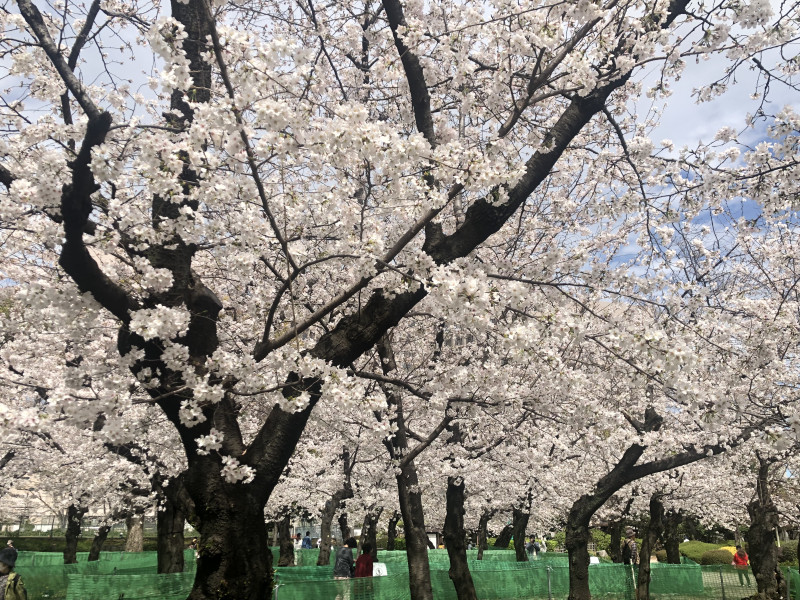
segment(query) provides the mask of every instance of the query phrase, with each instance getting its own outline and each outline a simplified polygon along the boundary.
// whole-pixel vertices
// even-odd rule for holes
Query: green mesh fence
[[[66,600],[137,600],[141,599],[184,600],[191,588],[194,578],[194,573],[179,573],[164,575],[118,575],[112,576],[90,575],[69,575]]]
[[[16,567],[29,591],[29,600],[86,600],[185,599],[191,588],[196,568],[193,551],[186,551],[186,572],[172,575],[156,575],[157,553],[103,553],[100,561],[88,563],[83,555],[78,564],[64,565],[61,553],[20,553]],[[408,568],[405,551],[379,552],[379,561],[386,564],[388,576],[355,580],[333,580],[331,565],[316,567],[317,549],[299,551],[299,566],[276,569],[276,587],[273,600],[409,600]],[[482,600],[562,600],[568,596],[569,572],[564,555],[554,555],[520,563],[514,562],[514,552],[497,550],[485,552],[483,561],[476,561],[474,550],[468,553],[468,563],[478,597]],[[683,565],[651,564],[650,596],[655,600],[739,600],[757,593],[756,582],[751,570],[739,570],[729,565],[701,566],[687,560]],[[590,566],[589,581],[592,597],[613,600],[635,600],[636,573],[624,565],[604,563]],[[434,597],[438,600],[456,600],[455,590],[448,574],[449,561],[445,551],[435,550],[430,553],[431,575]],[[789,586],[790,598],[800,600],[800,574],[797,569],[782,569]]]

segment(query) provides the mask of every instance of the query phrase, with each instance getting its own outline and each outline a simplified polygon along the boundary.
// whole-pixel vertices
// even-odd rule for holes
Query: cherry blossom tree
[[[4,271],[18,301],[58,315],[58,329],[67,330],[100,393],[83,400],[82,382],[57,380],[61,403],[110,422],[116,414],[116,391],[140,385],[174,428],[186,459],[183,479],[202,539],[192,599],[264,599],[272,591],[263,512],[321,396],[346,406],[362,399],[352,376],[378,341],[415,311],[431,311],[462,326],[489,328],[486,307],[508,292],[510,312],[525,319],[500,335],[509,346],[551,352],[553,373],[564,366],[546,339],[560,337],[560,347],[590,339],[630,367],[619,389],[635,398],[628,415],[640,420],[647,415],[643,373],[658,377],[659,398],[676,399],[716,424],[728,423],[729,411],[712,418],[719,405],[775,398],[773,381],[792,382],[790,370],[764,375],[793,339],[792,314],[774,295],[765,301],[734,287],[717,301],[728,318],[767,302],[775,320],[760,319],[749,337],[744,319],[734,319],[735,331],[699,314],[710,280],[705,268],[737,244],[706,248],[702,234],[686,234],[689,276],[669,261],[665,238],[678,226],[669,202],[647,191],[671,176],[670,189],[690,188],[682,218],[717,209],[710,197],[727,193],[729,180],[708,168],[699,187],[652,158],[647,122],[619,118],[638,91],[642,65],[663,65],[662,95],[689,58],[723,51],[734,69],[763,49],[787,44],[796,33],[785,14],[772,16],[767,2],[725,2],[709,7],[688,2],[470,4],[401,2],[317,5],[313,1],[215,4],[202,0],[145,3],[17,2],[1,11],[1,51],[13,77],[3,95],[0,176]],[[659,313],[643,332],[616,326],[599,331],[600,296],[651,303],[656,297],[665,314],[678,309],[663,338]],[[720,340],[745,346],[716,398],[697,392],[702,368],[686,368]],[[649,248],[656,281],[632,276],[618,256],[633,237]],[[146,45],[152,53],[152,91],[143,91],[125,67]],[[637,441],[617,464],[635,463],[656,431],[655,418],[645,418]],[[75,347],[51,347],[42,327],[35,344],[62,365]],[[751,183],[769,174],[769,150],[756,147]],[[588,404],[609,403],[613,386],[600,384]],[[751,232],[749,250],[784,231]],[[696,427],[675,443],[699,445]],[[413,600],[432,598],[423,585],[412,589]],[[525,311],[527,299],[539,303],[537,312]],[[585,390],[596,382],[576,376]],[[568,294],[570,311],[556,298]],[[501,384],[501,371],[485,375]],[[569,293],[588,288],[591,298]]]

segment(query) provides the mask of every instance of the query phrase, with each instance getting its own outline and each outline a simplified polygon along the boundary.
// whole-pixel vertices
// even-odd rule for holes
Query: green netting
[[[119,575],[113,576],[69,575],[66,600],[132,600],[149,599],[172,600],[184,600],[193,585],[194,573],[179,573],[164,575]]]
[[[792,568],[787,568],[786,571],[789,598],[800,599],[800,570]]]
[[[398,574],[381,577],[371,578],[290,583],[277,586],[273,595],[273,600],[315,600],[319,599],[358,600],[409,600],[409,582],[407,574]]]
[[[77,564],[64,565],[62,553],[20,553],[20,556],[28,555],[22,563],[18,560],[16,569],[22,578],[29,592],[29,600],[61,600],[67,597],[69,576],[79,577],[136,575],[157,577],[157,552],[127,553],[113,552],[111,553],[102,553],[99,561],[87,562],[85,552]],[[196,566],[194,552],[190,550],[184,552],[185,573],[193,581]],[[55,560],[60,560],[60,564],[55,564]]]
[[[29,591],[29,600],[134,600],[140,598],[184,599],[192,586],[196,566],[193,551],[186,551],[186,573],[174,575],[156,575],[157,553],[104,553],[99,561],[89,563],[84,560],[74,565],[52,564],[64,557],[59,553],[21,553],[17,568]],[[405,600],[409,598],[408,569],[405,551],[387,552],[379,552],[379,561],[387,565],[388,576],[361,580],[333,580],[331,566],[304,565],[277,569],[275,600],[314,600],[318,599],[361,600]],[[478,562],[474,551],[468,553],[468,562],[478,597],[482,600],[553,600],[567,598],[570,572],[562,556],[517,563],[512,560],[513,551],[498,551]],[[728,565],[702,566],[689,561],[681,565],[651,564],[651,594],[661,600],[731,600],[751,596],[757,591],[755,579],[749,569],[742,571]],[[636,576],[629,566],[606,563],[590,566],[589,583],[593,597],[617,600],[633,600]],[[440,600],[456,600],[456,595],[448,574],[449,559],[443,550],[430,551],[431,578],[435,599]],[[800,574],[797,569],[784,569],[793,599],[800,600]],[[317,550],[300,551],[301,561],[315,563]]]

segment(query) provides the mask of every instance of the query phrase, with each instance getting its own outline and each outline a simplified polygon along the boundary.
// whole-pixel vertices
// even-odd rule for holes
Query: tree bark
[[[652,495],[649,507],[650,518],[648,526],[643,536],[641,550],[639,556],[639,563],[636,596],[637,600],[649,600],[649,586],[651,578],[650,557],[652,551],[657,541],[662,534],[664,529],[664,508],[658,493]]]
[[[433,600],[433,596],[428,555],[428,541],[424,520],[424,512],[418,476],[413,456],[409,454],[408,432],[405,423],[402,396],[388,392],[386,395],[389,406],[394,408],[394,415],[390,418],[396,429],[396,434],[384,443],[391,459],[398,461],[399,466],[396,476],[400,512],[402,516],[406,545],[406,555],[409,568],[409,588],[411,600]],[[394,356],[388,339],[385,335],[378,343],[378,353],[381,360],[381,366],[385,374],[395,368]]]
[[[291,534],[291,517],[288,513],[279,521],[279,540],[280,554],[278,564],[279,567],[294,566],[294,543]]]
[[[177,482],[165,488],[162,500],[162,504],[157,511],[157,570],[158,574],[175,573],[180,573],[184,571],[184,551],[185,541],[184,537],[185,515],[176,496],[177,490]]]
[[[371,507],[365,515],[359,543],[359,551],[363,546],[363,542],[369,542],[372,548],[371,553],[374,561],[377,561],[377,525],[383,510],[383,507]]]
[[[513,524],[507,524],[501,531],[493,545],[495,548],[506,549],[508,548],[513,534]]]
[[[348,517],[346,512],[341,512],[337,520],[341,533],[343,542],[352,536],[352,531],[349,525],[348,521]]]
[[[477,596],[467,561],[466,546],[466,532],[464,528],[464,515],[465,485],[463,479],[450,476],[448,480],[448,485],[446,495],[446,513],[444,527],[444,539],[450,561],[449,576],[455,587],[458,600],[477,600]]]
[[[67,508],[67,526],[65,534],[66,542],[64,553],[64,564],[73,564],[77,563],[77,544],[81,531],[82,520],[88,509],[72,504]]]
[[[574,503],[568,517],[566,531],[566,539],[565,543],[568,554],[569,564],[569,600],[590,600],[591,596],[589,588],[589,559],[588,542],[590,538],[589,525],[591,517],[597,509],[593,508],[594,504],[588,496],[583,496]]]
[[[144,519],[142,515],[133,515],[126,518],[127,538],[125,548],[125,552],[142,552],[144,539],[143,532]]]
[[[683,518],[679,511],[669,510],[666,514],[664,523],[665,529],[664,533],[665,541],[665,548],[667,555],[667,562],[670,564],[680,564],[681,560],[679,544],[680,544],[680,537],[678,532],[678,528]]]
[[[387,533],[387,551],[394,551],[396,546],[397,524],[401,517],[400,513],[396,510],[389,519]]]
[[[88,558],[88,562],[98,561],[99,559],[102,548],[106,540],[111,527],[110,525],[101,525],[95,535],[93,539]]]
[[[255,482],[247,484],[229,484],[213,468],[190,471],[185,483],[195,502],[196,526],[200,534],[200,545],[197,562],[197,574],[188,600],[266,600],[272,594],[272,557],[267,544],[267,533],[264,515],[263,489]],[[213,457],[203,457],[212,462]]]
[[[610,543],[608,552],[610,557],[614,563],[622,563],[621,553],[622,533],[623,525],[622,521],[614,521],[609,525],[608,529],[610,537]]]
[[[528,562],[528,557],[525,548],[525,534],[529,520],[530,515],[528,511],[515,508],[512,513],[512,525],[516,559],[517,562]]]
[[[493,510],[486,509],[481,515],[479,522],[477,542],[478,552],[477,559],[482,561],[484,552],[488,547],[488,523],[496,512]]]
[[[776,545],[776,529],[779,517],[777,508],[771,498],[768,483],[769,472],[771,464],[767,461],[759,457],[759,467],[756,494],[756,498],[748,504],[748,511],[751,522],[750,527],[745,536],[748,544],[748,551],[751,565],[758,587],[758,598],[762,600],[775,600],[786,597],[785,583],[782,577],[778,578],[777,573],[779,558],[779,549]]]

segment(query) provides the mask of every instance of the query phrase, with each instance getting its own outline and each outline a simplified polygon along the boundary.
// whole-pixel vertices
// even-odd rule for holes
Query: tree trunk
[[[177,499],[177,491],[169,488],[177,487],[178,483],[173,483],[164,490],[163,503],[157,512],[157,570],[158,574],[175,573],[181,573],[184,569],[184,548],[185,542],[184,537],[185,515]]]
[[[610,541],[608,553],[614,563],[621,563],[622,561],[621,555],[622,533],[623,525],[622,521],[613,521],[608,528],[610,537]]]
[[[66,544],[64,552],[64,564],[73,564],[77,563],[77,544],[81,531],[82,520],[88,509],[71,504],[68,508],[67,513],[67,526],[65,536],[66,540]]]
[[[294,543],[291,534],[291,516],[287,513],[279,523],[279,538],[280,554],[278,564],[279,567],[294,566]]]
[[[568,552],[569,568],[569,593],[568,600],[590,600],[591,596],[589,588],[589,557],[588,544],[590,537],[589,526],[590,520],[596,509],[592,510],[594,504],[587,496],[583,496],[574,503],[568,517],[566,531],[566,539],[565,544]]]
[[[343,542],[352,536],[352,531],[349,525],[348,521],[348,517],[346,512],[342,512],[337,519],[341,533]]]
[[[468,566],[465,541],[467,536],[464,527],[464,507],[465,485],[463,479],[459,478],[449,477],[446,498],[446,513],[444,527],[444,539],[450,561],[449,576],[455,587],[458,600],[477,600],[474,584]]]
[[[387,551],[395,551],[396,537],[397,532],[396,530],[397,524],[401,517],[400,513],[397,511],[395,511],[392,516],[389,520],[388,524],[387,539]]]
[[[364,542],[369,542],[372,548],[371,553],[374,561],[377,561],[377,525],[383,510],[383,507],[372,507],[365,515],[359,543],[359,551],[363,546]]]
[[[102,548],[106,540],[111,527],[109,524],[100,526],[93,539],[88,558],[88,562],[98,561],[99,559]]]
[[[322,512],[321,517],[320,549],[317,562],[317,566],[325,566],[330,564],[330,551],[332,543],[332,524],[339,502],[337,497],[338,491],[331,499],[327,500]]]
[[[510,543],[513,532],[513,525],[508,523],[503,529],[497,537],[494,546],[496,548],[507,549]]]
[[[433,600],[428,553],[428,539],[424,522],[424,513],[417,472],[413,461],[409,461],[401,469],[401,473],[397,477],[400,507],[403,520],[406,543],[406,552],[409,569],[410,600]]]
[[[418,476],[413,457],[409,455],[408,433],[405,424],[402,396],[386,393],[389,408],[394,408],[394,416],[389,418],[396,428],[396,434],[384,442],[390,457],[398,462],[399,468],[396,477],[400,510],[402,517],[406,543],[406,555],[409,568],[409,582],[410,600],[433,600],[433,596],[428,555],[428,541],[424,520],[424,513]],[[379,342],[377,347],[382,369],[385,375],[395,368],[394,356],[388,339],[385,335]]]
[[[667,562],[670,564],[680,564],[681,560],[679,544],[680,544],[680,537],[678,531],[678,527],[682,520],[682,516],[679,511],[671,510],[667,512],[665,519],[665,530],[664,534],[665,540],[665,547],[667,555]]]
[[[194,500],[200,543],[196,578],[188,600],[266,600],[272,596],[272,557],[267,544],[268,537],[264,517],[264,497],[256,495],[257,489],[247,489],[256,484],[229,484],[209,469],[206,473],[190,472],[198,478],[187,478],[186,483]]]
[[[126,518],[127,538],[125,548],[125,552],[143,552],[143,530],[144,520],[142,515],[133,515]]]
[[[494,514],[495,511],[487,509],[482,513],[479,522],[477,542],[478,552],[477,559],[482,561],[484,550],[488,549],[488,523]]]
[[[513,523],[512,523],[516,560],[518,562],[528,562],[528,557],[525,548],[525,534],[529,520],[530,515],[528,511],[519,510],[515,508],[512,514]]]
[[[775,544],[778,519],[778,510],[771,498],[768,486],[768,480],[770,463],[759,457],[760,465],[758,475],[756,498],[748,504],[748,511],[751,521],[750,527],[746,535],[749,557],[758,588],[758,598],[762,600],[776,600],[786,596],[785,584],[782,578],[778,579],[776,572],[779,560],[779,549]]]
[[[651,579],[650,556],[653,549],[657,541],[662,534],[664,529],[664,508],[659,494],[653,494],[651,498],[649,507],[650,517],[649,523],[646,531],[643,536],[641,550],[639,556],[639,563],[636,596],[637,600],[649,600],[649,584]]]

